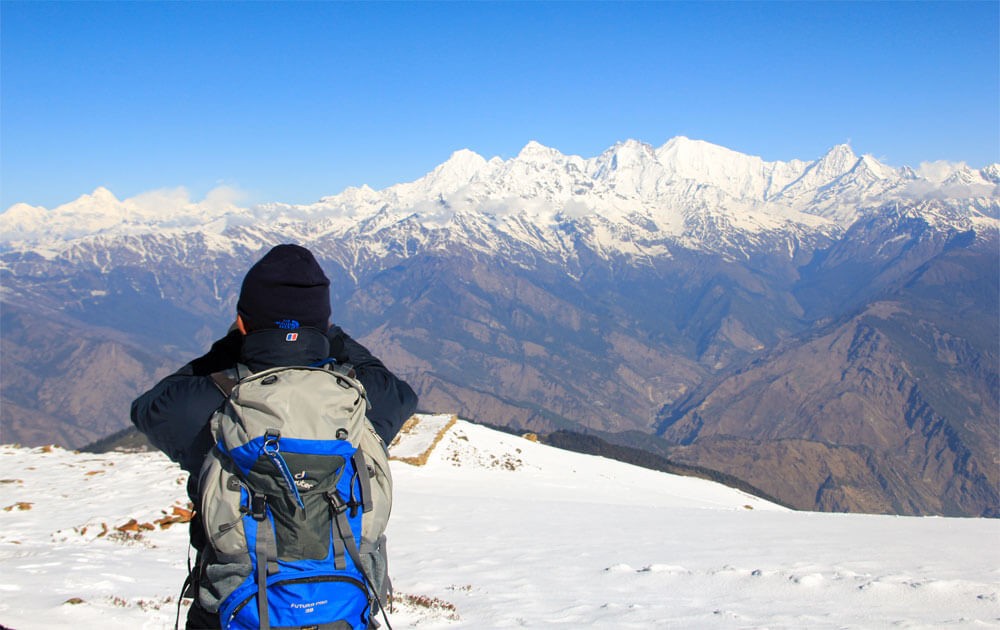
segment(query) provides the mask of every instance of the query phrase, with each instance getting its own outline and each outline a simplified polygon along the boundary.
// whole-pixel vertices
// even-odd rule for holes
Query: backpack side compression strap
[[[276,544],[264,506],[266,502],[261,495],[260,508],[255,508],[253,516],[257,524],[255,547],[257,580],[257,598],[259,626],[260,630],[270,630],[267,590],[267,578],[277,557]]]
[[[392,630],[383,603],[371,578],[362,563],[357,545],[346,514],[348,507],[341,497],[335,491],[326,495],[330,505],[334,522],[338,531],[339,537],[342,541],[348,554],[363,577],[368,589],[381,611],[388,630]]]
[[[373,509],[373,501],[370,476],[369,476],[367,464],[362,449],[357,449],[352,457],[352,462],[357,473],[359,481],[362,501],[362,512],[367,513]]]

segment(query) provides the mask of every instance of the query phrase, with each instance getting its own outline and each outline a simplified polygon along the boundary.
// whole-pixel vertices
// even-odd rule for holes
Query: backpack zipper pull
[[[265,433],[265,439],[262,449],[263,453],[270,459],[281,475],[299,507],[305,510],[304,503],[296,485],[292,474],[287,464],[284,459],[280,454],[279,441],[280,433],[277,429],[269,428]]]

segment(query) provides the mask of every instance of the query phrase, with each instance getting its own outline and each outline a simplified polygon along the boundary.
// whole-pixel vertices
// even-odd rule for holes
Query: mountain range
[[[331,279],[334,319],[416,387],[423,408],[541,433],[572,430],[741,478],[784,503],[800,508],[909,514],[1000,515],[999,363],[1000,166],[930,165],[895,168],[840,144],[815,161],[772,162],[680,136],[658,148],[630,139],[593,158],[572,157],[533,142],[507,161],[460,150],[423,178],[377,191],[360,186],[306,205],[271,203],[244,209],[220,192],[196,203],[171,190],[120,200],[104,188],[52,210],[18,203],[1,214],[2,442],[78,446],[128,425],[128,401],[158,378],[202,352],[230,323],[242,274],[267,248],[282,241],[311,247]]]

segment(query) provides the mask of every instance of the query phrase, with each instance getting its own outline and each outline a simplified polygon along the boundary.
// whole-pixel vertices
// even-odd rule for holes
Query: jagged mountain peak
[[[857,165],[862,165],[866,168],[884,178],[887,178],[892,176],[898,174],[898,171],[886,165],[870,154],[864,154],[856,164]]]
[[[336,202],[339,199],[370,200],[378,196],[378,192],[367,184],[355,187],[353,186],[347,188],[337,195],[329,195],[321,197],[314,205],[325,205]],[[282,204],[272,204],[276,206]]]
[[[855,182],[862,181],[866,184],[870,184],[879,181],[893,179],[899,179],[899,173],[894,169],[882,163],[872,156],[867,154],[856,159],[850,169],[842,177],[842,179],[850,179]]]
[[[848,144],[844,143],[833,147],[819,159],[805,166],[798,177],[781,190],[777,197],[807,212],[823,216],[837,217],[839,223],[856,217],[856,209],[828,208],[828,204],[836,195],[831,195],[829,191],[844,188],[842,179],[860,166],[857,174],[862,175],[867,188],[868,180],[879,178],[867,172],[868,167],[874,163],[874,157],[864,161],[856,155]],[[857,192],[846,181],[852,197],[851,204],[857,205]],[[809,209],[818,202],[821,206]],[[883,168],[879,165],[878,172],[882,172]]]
[[[979,182],[981,180],[981,176],[979,172],[973,170],[964,164],[961,168],[957,169],[945,180],[944,184],[971,184]]]
[[[823,157],[815,163],[817,173],[821,173],[833,177],[842,175],[850,171],[858,162],[858,157],[847,142],[833,146]]]
[[[635,139],[628,139],[624,141],[617,142],[609,151],[613,151],[618,153],[627,152],[642,153],[650,155],[655,155],[655,149],[651,144]]]
[[[539,161],[554,160],[565,156],[556,149],[548,147],[532,139],[524,146],[518,154],[515,159],[521,161],[530,161],[535,162]]]
[[[640,156],[655,159],[657,157],[655,148],[650,144],[633,139],[619,142],[614,145],[601,154],[597,159],[603,156]]]
[[[659,161],[655,150],[651,145],[635,140],[629,140],[617,143],[593,160],[595,166],[592,171],[595,179],[607,179],[613,177],[615,173],[631,169],[641,169]]]
[[[434,169],[427,177],[427,183],[440,188],[449,189],[457,188],[470,182],[488,165],[487,160],[477,153],[468,149],[461,149],[452,153],[449,159]]]
[[[994,163],[980,170],[980,172],[983,178],[988,181],[995,184],[1000,184],[1000,163]]]

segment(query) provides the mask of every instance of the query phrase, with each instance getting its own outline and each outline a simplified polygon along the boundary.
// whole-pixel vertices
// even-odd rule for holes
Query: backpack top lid
[[[244,474],[268,451],[291,451],[305,454],[334,455],[342,453],[345,442],[356,448],[361,444],[362,436],[370,431],[365,413],[369,407],[363,384],[344,372],[343,366],[319,366],[276,367],[239,378],[243,373],[240,368],[213,375],[213,380],[225,391],[230,391],[223,412],[213,418],[213,430],[220,450],[230,457]]]

